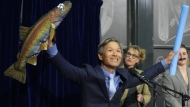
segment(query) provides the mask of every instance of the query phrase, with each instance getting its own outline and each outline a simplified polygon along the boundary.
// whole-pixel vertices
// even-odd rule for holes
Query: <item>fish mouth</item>
[[[70,1],[66,1],[62,3],[61,3],[56,7],[61,10],[61,11],[62,16],[61,14],[62,17],[66,16],[66,15],[70,10],[72,6],[72,3]]]
[[[50,21],[52,22],[53,28],[56,28],[66,16],[69,12],[72,7],[72,3],[70,1],[66,1],[62,3],[61,3],[50,12],[49,17]]]

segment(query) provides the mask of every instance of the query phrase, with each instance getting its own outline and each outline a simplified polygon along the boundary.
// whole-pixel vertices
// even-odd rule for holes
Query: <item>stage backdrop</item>
[[[126,46],[127,44],[127,0],[103,0],[103,5],[101,7],[101,13],[100,17],[101,23],[101,40],[103,40],[109,37],[114,37],[120,41],[123,46]]]
[[[188,0],[154,0],[154,46],[159,47],[159,46],[166,47],[173,47],[176,36],[181,11],[182,5],[186,5],[190,6],[190,1]],[[190,36],[190,10],[187,18],[186,25],[184,31],[183,43],[187,45],[186,46],[190,47],[190,42],[189,44]]]

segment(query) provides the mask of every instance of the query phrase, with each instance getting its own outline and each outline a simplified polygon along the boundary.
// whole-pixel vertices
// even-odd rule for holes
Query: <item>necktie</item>
[[[110,74],[109,76],[110,80],[109,83],[110,81],[109,85],[110,84],[109,91],[109,95],[110,101],[114,95],[116,91],[116,89],[114,81],[114,74]]]

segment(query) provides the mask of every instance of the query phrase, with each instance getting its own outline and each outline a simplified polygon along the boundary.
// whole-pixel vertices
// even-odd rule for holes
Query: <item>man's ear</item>
[[[98,56],[99,60],[102,60],[102,55],[98,53]]]

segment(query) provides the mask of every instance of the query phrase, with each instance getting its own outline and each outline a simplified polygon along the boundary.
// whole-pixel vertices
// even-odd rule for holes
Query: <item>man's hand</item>
[[[177,52],[173,52],[171,51],[165,59],[164,59],[167,64],[169,65],[171,62],[171,61],[173,58],[178,52],[176,51]]]
[[[52,40],[49,40],[49,38],[46,42],[48,48],[53,46],[53,44]]]

